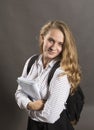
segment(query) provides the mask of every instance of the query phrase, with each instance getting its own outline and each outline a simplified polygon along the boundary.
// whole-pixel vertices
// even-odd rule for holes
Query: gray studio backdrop
[[[57,19],[65,21],[70,27],[75,37],[78,49],[80,63],[82,68],[83,74],[83,78],[81,84],[83,90],[85,94],[85,99],[86,97],[84,109],[82,113],[80,121],[76,127],[76,130],[93,130],[94,128],[94,100],[93,102],[94,96],[94,75],[94,71],[93,67],[94,61],[93,59],[94,55],[94,0],[0,0],[0,130],[26,130],[27,116],[26,112],[19,109],[15,101],[14,94],[17,87],[17,85],[16,81],[17,77],[21,75],[22,69],[26,60],[33,54],[39,52],[38,37],[39,31],[42,25],[49,21],[49,20],[53,20]]]

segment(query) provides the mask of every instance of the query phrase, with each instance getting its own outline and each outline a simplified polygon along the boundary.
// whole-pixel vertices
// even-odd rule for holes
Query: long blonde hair
[[[64,37],[64,42],[62,52],[60,56],[61,57],[61,61],[60,64],[61,68],[63,68],[68,77],[68,79],[71,85],[71,93],[75,93],[73,92],[75,91],[77,87],[80,82],[81,78],[81,72],[80,67],[78,62],[78,58],[77,51],[74,38],[71,31],[70,30],[68,26],[69,25],[67,25],[62,21],[51,21],[49,22],[42,27],[40,31],[40,48],[42,53],[42,51],[43,47],[42,36],[45,36],[48,32],[49,30],[54,28],[57,29],[58,29],[63,33]]]

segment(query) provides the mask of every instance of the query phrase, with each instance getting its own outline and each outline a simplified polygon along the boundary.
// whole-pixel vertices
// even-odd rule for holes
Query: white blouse
[[[28,63],[30,59],[30,57],[26,62],[21,76],[25,78],[30,78],[33,82],[33,79],[40,88],[40,91],[41,99],[47,100],[44,106],[43,110],[37,111],[32,111],[34,110],[29,111],[29,115],[31,118],[32,119],[38,121],[50,123],[53,123],[59,119],[60,115],[65,108],[66,101],[68,97],[70,90],[70,84],[68,80],[67,75],[61,76],[58,75],[64,72],[60,67],[56,69],[56,70],[50,82],[49,87],[47,86],[48,76],[49,73],[51,69],[55,63],[57,61],[53,60],[49,63],[45,69],[43,68],[42,59],[42,55],[39,56],[39,57],[32,66],[27,76],[27,69]],[[18,85],[18,87],[16,91],[15,96],[17,103],[19,107],[27,110],[27,105],[30,101],[30,100],[26,94],[22,92],[22,89],[20,85]]]

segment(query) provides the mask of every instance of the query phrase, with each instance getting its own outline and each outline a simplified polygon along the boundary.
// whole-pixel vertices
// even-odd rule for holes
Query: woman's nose
[[[54,43],[51,48],[54,50],[56,50],[57,46],[57,45],[58,44]]]

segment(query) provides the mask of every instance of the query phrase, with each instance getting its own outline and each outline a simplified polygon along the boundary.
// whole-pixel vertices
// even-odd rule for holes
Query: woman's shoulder
[[[61,74],[59,73],[64,73],[65,72],[63,68],[59,67],[56,69],[56,73]]]
[[[34,57],[37,55],[36,54],[32,55],[26,59],[24,67],[25,65],[27,68],[28,64],[32,61],[33,58],[34,61]]]
[[[34,60],[39,59],[40,55],[41,54],[34,54],[30,56],[27,60],[28,63],[30,60]]]
[[[62,77],[66,77],[67,75],[65,73],[64,69],[60,67],[59,67],[55,70],[54,71],[53,78]],[[53,73],[53,72],[52,71],[52,73]]]

